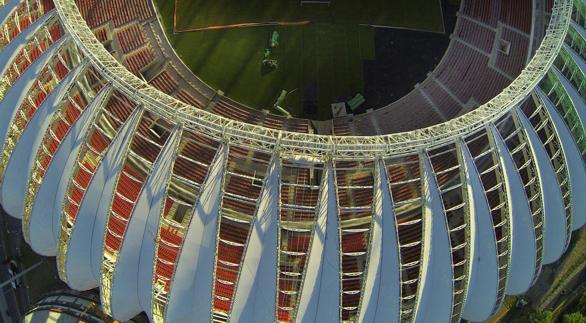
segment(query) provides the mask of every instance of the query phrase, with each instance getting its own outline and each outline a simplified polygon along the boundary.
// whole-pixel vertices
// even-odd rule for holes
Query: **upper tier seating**
[[[133,73],[137,75],[143,72],[147,72],[159,59],[169,61],[178,60],[173,54],[167,54],[161,40],[165,36],[155,34],[163,32],[158,28],[152,27],[154,21],[156,21],[155,14],[150,1],[142,0],[125,1],[121,0],[102,1],[94,0],[78,0],[77,4],[90,27],[94,29],[97,37],[103,42],[109,41],[107,28],[113,28],[114,37],[120,45],[122,62]],[[205,109],[208,105],[209,100],[215,91],[202,82],[193,82],[184,78],[178,69],[186,69],[180,64],[172,62],[149,81],[152,85],[166,93],[174,96],[178,99],[199,108]],[[310,131],[310,125],[309,120],[301,119],[289,119],[276,115],[265,115],[261,112],[247,107],[226,97],[218,97],[218,102],[211,107],[212,111],[219,114],[233,119],[266,126],[271,128],[306,133]]]
[[[459,15],[459,19],[454,31],[450,45],[443,58],[433,72],[412,91],[400,99],[371,113],[350,117],[345,117],[333,120],[333,133],[337,135],[375,135],[407,131],[430,126],[450,119],[463,114],[492,99],[516,77],[525,65],[528,53],[532,6],[530,0],[515,1],[502,0],[498,1],[463,1]],[[507,45],[506,51],[502,51],[501,45]]]
[[[399,100],[370,113],[333,120],[332,130],[335,135],[374,135],[407,131],[433,125],[461,115],[492,99],[519,74],[527,61],[532,5],[530,0],[513,1],[509,0],[481,1],[466,0],[462,2],[457,24],[448,50],[434,71],[412,91]],[[132,72],[143,77],[148,74],[148,81],[160,90],[196,107],[233,119],[272,128],[305,133],[312,131],[309,121],[302,119],[290,119],[253,110],[224,96],[216,94],[214,90],[190,74],[165,42],[151,3],[145,0],[112,1],[78,0],[78,6],[91,27],[95,29],[101,39],[108,39],[100,29],[109,24],[113,30],[113,37],[119,41],[121,60]],[[161,68],[159,62],[170,62]]]

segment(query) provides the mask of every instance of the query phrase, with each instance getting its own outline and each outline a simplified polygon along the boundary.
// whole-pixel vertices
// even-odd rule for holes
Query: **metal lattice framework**
[[[441,124],[408,132],[376,136],[332,136],[297,133],[271,129],[225,118],[186,104],[161,92],[130,72],[110,54],[98,40],[86,23],[73,0],[54,0],[55,4],[64,26],[80,49],[102,73],[105,78],[111,82],[120,90],[144,106],[146,110],[184,125],[186,128],[201,132],[236,145],[260,151],[271,152],[278,148],[281,155],[297,158],[323,160],[330,158],[341,160],[346,159],[369,159],[379,156],[404,154],[420,150],[424,148],[455,141],[462,136],[473,132],[504,115],[528,96],[545,75],[555,60],[565,39],[572,13],[573,0],[559,0],[555,2],[545,37],[532,59],[518,77],[498,95],[485,104],[464,115]]]
[[[229,120],[192,107],[163,94],[129,72],[104,49],[87,26],[73,0],[54,0],[58,10],[44,10],[36,29],[23,29],[8,49],[23,42],[27,35],[46,35],[47,23],[59,24],[60,38],[20,76],[2,72],[10,92],[0,102],[0,198],[9,214],[22,219],[25,239],[40,254],[57,257],[59,276],[72,288],[83,290],[99,287],[103,312],[123,321],[145,311],[151,321],[188,321],[194,317],[216,321],[367,321],[378,320],[458,322],[461,318],[480,322],[499,310],[505,295],[518,295],[531,288],[543,265],[557,261],[567,246],[573,231],[586,223],[586,180],[583,102],[579,92],[585,83],[578,69],[584,58],[583,26],[569,21],[573,0],[556,0],[546,39],[521,76],[492,101],[463,116],[440,125],[411,132],[369,137],[339,137],[286,132]],[[49,82],[53,98],[42,101],[36,114],[20,122],[16,113],[29,109],[13,93],[23,93],[32,102]],[[5,66],[24,66],[11,56],[5,59]],[[22,84],[34,73],[38,82],[28,87]],[[14,0],[24,5],[32,0]],[[30,148],[33,139],[40,143]]]

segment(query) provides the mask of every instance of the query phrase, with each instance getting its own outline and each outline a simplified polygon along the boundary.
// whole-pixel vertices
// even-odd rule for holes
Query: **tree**
[[[527,317],[529,323],[552,323],[553,321],[553,312],[549,310],[536,310],[530,312]]]
[[[567,314],[563,316],[563,323],[586,323],[586,317],[580,313],[578,312],[574,312],[576,313]]]
[[[586,315],[586,290],[584,293],[583,291],[580,297],[576,306],[576,311],[584,315]]]

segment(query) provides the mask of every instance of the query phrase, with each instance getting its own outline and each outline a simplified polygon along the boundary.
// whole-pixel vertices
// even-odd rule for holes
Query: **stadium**
[[[207,4],[226,1],[100,0],[0,0],[0,204],[11,216],[21,219],[24,238],[36,253],[57,259],[59,278],[76,291],[99,289],[102,312],[122,322],[144,312],[151,322],[450,322],[487,320],[500,308],[506,295],[521,295],[535,283],[543,266],[561,258],[573,234],[586,223],[586,3],[582,0],[460,0],[452,28],[445,28],[439,1],[419,1],[396,17],[383,14],[397,9],[373,0],[370,8],[337,6],[337,1],[283,1],[281,9],[252,7],[242,18],[232,16],[243,8]],[[402,93],[370,95],[360,75],[367,74],[353,60],[373,59],[372,27],[381,25],[451,34],[440,58]],[[247,49],[243,39],[257,39],[261,49]],[[330,112],[330,104],[342,102],[346,113]],[[335,13],[337,24],[325,23]],[[436,9],[420,10],[433,2]]]
[[[59,290],[51,293],[39,301],[24,317],[22,322],[78,322],[97,323],[107,321],[107,319],[96,304],[99,304],[99,299],[93,295],[88,293],[82,293],[69,290]],[[129,323],[143,323],[140,321],[130,320]]]

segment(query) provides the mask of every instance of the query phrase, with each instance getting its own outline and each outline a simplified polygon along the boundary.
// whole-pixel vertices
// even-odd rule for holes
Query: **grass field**
[[[295,116],[324,120],[331,118],[330,103],[345,100],[363,90],[363,62],[375,58],[374,29],[360,24],[376,24],[442,32],[443,28],[440,3],[435,0],[361,0],[333,1],[332,6],[316,5],[299,6],[299,0],[246,1],[222,0],[209,1],[205,0],[154,0],[162,19],[168,38],[183,61],[195,74],[212,87],[224,91],[226,95],[253,108],[270,109],[281,90],[293,91],[287,97],[284,106]],[[220,29],[189,32],[179,32],[186,29],[241,23],[310,20],[309,24],[298,26],[272,26]],[[263,69],[262,60],[272,30],[279,31],[279,46],[272,51],[271,58],[276,59],[279,65],[276,70]]]
[[[324,22],[338,24],[346,23],[355,25],[359,24],[378,25],[414,29],[437,32],[443,32],[443,25],[439,0],[332,0],[330,6],[319,4],[306,4],[301,6],[299,0],[252,0],[246,1],[224,0],[173,0],[176,6],[175,17],[175,27],[177,31],[204,27],[237,24],[255,22],[288,22],[301,21]]]

